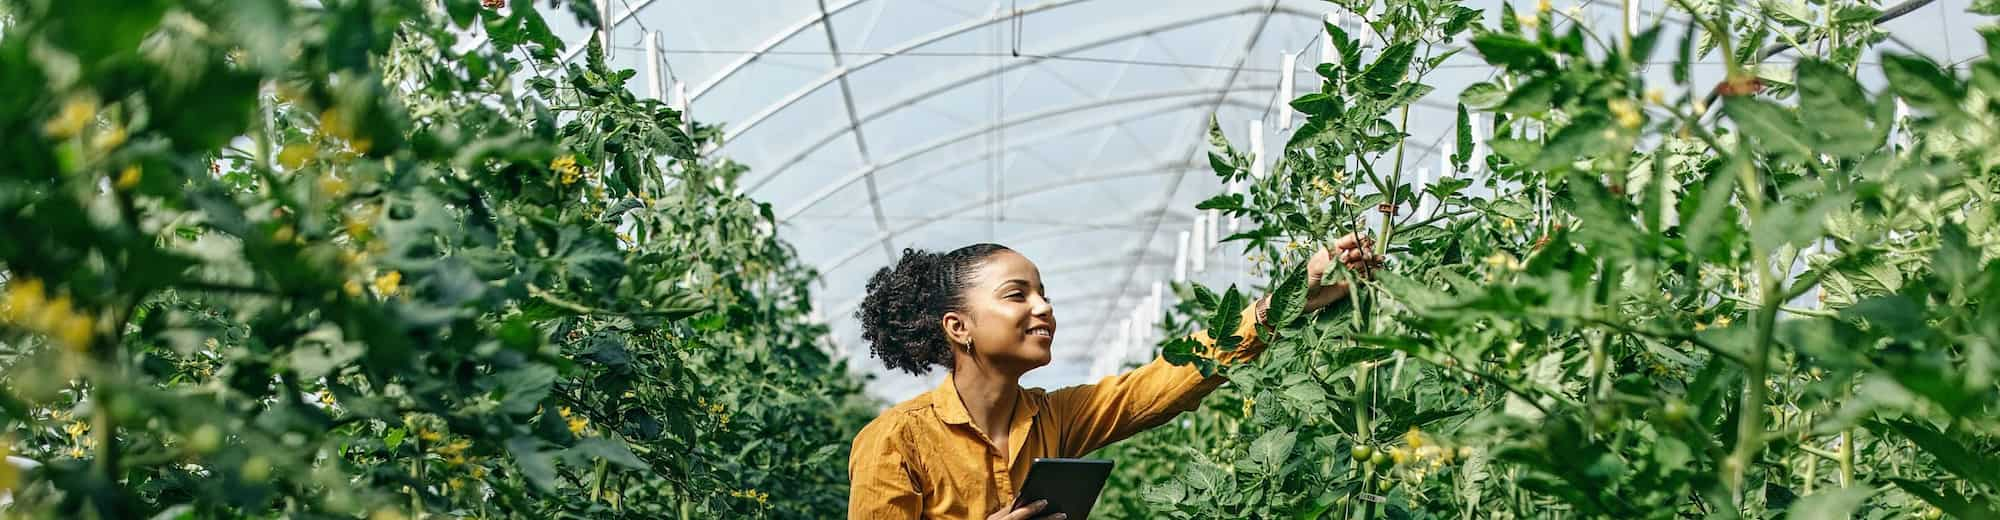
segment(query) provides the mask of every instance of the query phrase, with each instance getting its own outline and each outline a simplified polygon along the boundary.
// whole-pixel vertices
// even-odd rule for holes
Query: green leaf
[[[1461,92],[1459,99],[1463,105],[1481,109],[1488,109],[1496,106],[1507,98],[1508,93],[1495,83],[1482,81],[1471,85]]]
[[[1289,459],[1296,443],[1296,434],[1285,428],[1278,428],[1266,432],[1253,441],[1243,459],[1238,464],[1247,472],[1264,475],[1274,475],[1279,473]]]
[[[1302,113],[1312,116],[1330,115],[1336,113],[1340,102],[1337,98],[1324,93],[1309,93],[1291,101],[1290,106]]]
[[[1589,112],[1578,116],[1552,136],[1543,147],[1532,167],[1541,170],[1552,171],[1568,167],[1575,161],[1592,158],[1604,152],[1607,147],[1614,145],[1619,141],[1604,139],[1605,130],[1612,128],[1612,122],[1601,113]]]
[[[1890,90],[1908,102],[1912,107],[1940,114],[1954,114],[1959,112],[1958,104],[1965,94],[1959,82],[1935,63],[1925,58],[1893,53],[1883,53],[1882,58],[1883,73],[1889,82]]]
[[[1882,423],[1912,441],[1915,445],[1933,457],[1939,466],[1952,474],[1978,484],[1992,488],[2000,487],[2000,460],[1988,454],[1980,455],[1947,435],[1906,419]]]
[[[1851,487],[1830,489],[1807,496],[1792,505],[1787,514],[1787,519],[1798,520],[1809,520],[1843,518],[1848,518],[1866,499],[1875,493],[1872,487]]]
[[[1490,32],[1474,36],[1471,42],[1474,47],[1490,64],[1502,66],[1512,72],[1532,72],[1546,69],[1553,66],[1554,61],[1546,49],[1537,44],[1522,37],[1506,33]]]
[[[1468,167],[1468,163],[1472,156],[1475,148],[1471,123],[1466,105],[1461,104],[1456,107],[1454,154],[1450,158],[1457,171],[1472,171]],[[1438,172],[1442,180],[1449,180],[1449,172]]]
[[[1520,164],[1533,164],[1539,156],[1542,148],[1540,144],[1527,140],[1508,138],[1500,138],[1492,141],[1488,144],[1495,153],[1513,162]]]
[[[1228,342],[1228,338],[1233,338],[1241,323],[1242,314],[1246,305],[1245,296],[1232,284],[1219,299],[1213,314],[1206,322],[1207,328],[1211,338],[1217,341],[1217,347],[1226,350],[1234,347],[1233,343]]]
[[[1245,211],[1244,202],[1244,196],[1240,194],[1220,194],[1205,200],[1197,204],[1196,208],[1203,210],[1222,210],[1230,212],[1236,212]]]
[[[555,368],[545,365],[531,365],[500,373],[495,377],[501,393],[499,411],[512,414],[522,414],[534,412],[542,400],[548,396],[557,377]]]
[[[2000,0],[1975,0],[1968,6],[1967,11],[1976,14],[1992,16],[2000,16]]]
[[[1858,157],[1876,150],[1886,137],[1886,128],[1876,128],[1873,124],[1872,105],[1860,84],[1840,67],[1820,60],[1804,60],[1796,66],[1796,83],[1800,97],[1799,105],[1802,123],[1819,137],[1817,151],[1844,157]]]
[[[1537,115],[1549,110],[1557,88],[1557,79],[1552,76],[1539,76],[1515,88],[1499,106],[1492,109],[1497,112],[1525,116]]]
[[[1167,362],[1174,365],[1186,365],[1196,359],[1195,350],[1201,345],[1196,341],[1189,338],[1176,338],[1165,343],[1162,347],[1161,357]]]
[[[536,438],[525,436],[516,436],[507,441],[506,446],[522,476],[537,490],[545,493],[554,491],[556,480],[556,471],[553,454],[540,449],[544,443]]]
[[[1991,500],[1984,497],[1968,498],[1956,492],[1948,486],[1934,488],[1928,485],[1911,480],[1891,477],[1889,481],[1910,494],[1918,497],[1954,518],[1981,519],[2000,518],[2000,510],[1994,509]]]
[[[1304,313],[1310,288],[1306,287],[1307,281],[1307,274],[1303,265],[1299,268],[1287,270],[1279,284],[1275,288],[1270,297],[1270,306],[1267,313],[1268,325],[1274,328],[1281,328],[1290,324]]]
[[[1448,38],[1457,35],[1468,28],[1484,14],[1482,10],[1466,7],[1462,6],[1453,6],[1452,16],[1442,26],[1442,34]]]
[[[1213,171],[1219,176],[1225,178],[1230,178],[1236,174],[1237,169],[1233,163],[1227,157],[1215,152],[1210,152],[1208,155],[1209,163]]]
[[[578,441],[575,445],[565,451],[565,457],[578,456],[587,457],[593,460],[600,459],[621,467],[636,470],[651,470],[650,466],[638,457],[621,441],[616,441],[602,437],[589,437]]]
[[[1403,81],[1415,52],[1415,42],[1403,42],[1386,47],[1374,62],[1362,73],[1361,84],[1378,97],[1394,92],[1398,85]]]
[[[1763,152],[1798,157],[1808,156],[1811,152],[1810,146],[1802,140],[1803,129],[1789,110],[1765,100],[1746,96],[1739,96],[1728,99],[1723,106],[1723,111],[1753,143],[1758,144]]]

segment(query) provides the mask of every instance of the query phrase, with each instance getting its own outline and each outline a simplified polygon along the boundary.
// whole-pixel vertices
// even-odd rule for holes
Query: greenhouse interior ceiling
[[[834,333],[831,348],[874,376],[870,393],[895,402],[935,385],[943,373],[920,377],[887,371],[870,358],[854,315],[870,273],[893,262],[903,248],[944,250],[979,242],[1001,243],[1037,261],[1065,328],[1055,347],[1059,362],[1027,375],[1022,384],[1052,388],[1086,382],[1153,355],[1145,324],[1124,330],[1144,305],[1160,305],[1160,284],[1184,275],[1210,284],[1258,284],[1214,242],[1184,257],[1181,239],[1224,238],[1233,232],[1227,218],[1210,225],[1194,204],[1226,189],[1208,172],[1206,131],[1212,121],[1236,143],[1267,143],[1276,151],[1303,117],[1290,114],[1281,96],[1314,92],[1319,82],[1312,69],[1336,51],[1324,45],[1323,24],[1330,20],[1361,33],[1334,3],[1305,0],[1148,1],[1132,0],[955,1],[951,0],[795,0],[711,1],[599,0],[611,27],[611,66],[641,71],[632,88],[685,107],[693,119],[721,126],[724,136],[716,153],[749,166],[741,187],[774,207],[784,235],[824,276],[816,307]],[[1443,62],[1411,116],[1409,169],[1445,171],[1458,92],[1492,73],[1476,52],[1459,52]],[[1961,16],[1971,0],[1943,0],[1881,24],[1889,39],[1877,48],[1920,54],[1954,66],[1985,54],[1972,17]],[[1618,0],[1584,0],[1554,4],[1565,22],[1616,32],[1624,9]],[[1640,26],[1685,24],[1678,14],[1662,20],[1664,0],[1639,0],[1631,12]],[[591,28],[554,9],[549,19],[566,41],[584,42]],[[1694,68],[1694,84],[1713,84],[1722,78],[1720,56]],[[1466,3],[1496,18],[1501,1]],[[1776,76],[1786,60],[1779,54],[1764,68]],[[1663,60],[1648,75],[1667,76]]]

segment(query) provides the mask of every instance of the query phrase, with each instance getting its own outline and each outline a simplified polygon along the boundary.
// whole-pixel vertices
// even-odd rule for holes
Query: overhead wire
[[[909,51],[901,52],[879,51],[844,51],[837,53],[821,51],[786,51],[772,50],[760,52],[745,50],[682,49],[661,49],[662,54],[757,54],[769,56],[828,56],[836,54],[843,56],[916,57],[1015,57],[1041,60],[1062,61],[1122,65],[1129,65],[1210,70],[1231,70],[1228,66],[1150,60],[1140,60],[1026,53],[962,51]],[[1240,70],[1249,72],[1277,73],[1280,69],[1244,67]],[[640,48],[619,46],[623,50],[637,50]]]

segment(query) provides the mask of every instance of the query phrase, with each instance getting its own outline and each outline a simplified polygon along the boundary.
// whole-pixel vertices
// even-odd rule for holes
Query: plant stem
[[[1843,429],[1840,438],[1842,442],[1837,453],[1840,466],[1840,484],[1843,489],[1851,486],[1854,478],[1854,454],[1852,428]]]

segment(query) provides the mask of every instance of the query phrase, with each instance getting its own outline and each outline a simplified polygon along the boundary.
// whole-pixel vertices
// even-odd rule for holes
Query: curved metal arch
[[[1123,266],[1122,262],[1113,261],[1118,255],[1129,255],[1138,252],[1133,249],[1123,249],[1113,254],[1106,254],[1094,259],[1051,269],[1071,269],[1087,263],[1091,264],[1087,268],[1096,268],[1100,264],[1111,266]],[[1112,220],[1124,225],[1137,225],[1153,217],[1156,210],[1150,209],[1134,212]],[[865,292],[843,301],[834,307],[834,314],[839,315],[850,312],[865,298]],[[999,241],[1003,244],[1020,243],[1025,233]],[[951,218],[950,214],[934,220],[941,220]],[[1052,271],[1051,274],[1060,274],[1068,271]],[[1180,215],[1185,215],[1169,210],[1163,210]],[[823,274],[831,270],[822,270]]]
[[[780,222],[788,221],[819,202],[873,173],[945,147],[1009,127],[1081,111],[1120,105],[1180,97],[1201,96],[1227,97],[1220,90],[1210,88],[1157,92],[1090,101],[1073,105],[1048,109],[1012,119],[991,124],[953,136],[938,139],[920,146],[880,163],[866,165],[834,181],[806,198],[797,206],[779,218]],[[1210,104],[1210,100],[1204,99],[1195,103],[1185,103],[1168,108],[1174,110]],[[1258,87],[1267,90],[1271,87]]]
[[[1009,196],[1027,195],[1090,183],[1129,178],[1148,177],[1157,175],[1182,173],[1197,166],[1186,161],[1172,161],[1167,163],[1115,172],[1090,175],[1080,175],[1029,187],[1014,193]],[[869,249],[875,247],[875,243],[890,239],[897,234],[919,229],[946,217],[982,208],[1002,198],[997,194],[989,194],[982,199],[941,212],[933,216],[865,240],[860,246],[840,256],[837,260],[821,268],[821,272],[830,272],[840,268]]]
[[[1248,31],[1243,51],[1238,56],[1237,61],[1220,86],[1226,90],[1233,85],[1240,69],[1244,66],[1249,54],[1260,40],[1271,17],[1279,9],[1279,0],[1272,0],[1269,10]],[[1163,222],[1162,218],[1156,217],[1153,228],[1139,237],[1137,250],[1139,256],[1125,272],[1119,284],[1118,297],[1105,302],[1105,313],[1121,302],[1138,270],[1137,261],[1144,257]],[[1172,180],[1167,182],[1166,190],[1159,202],[1162,208],[1171,203],[1181,184],[1183,171],[1175,173]],[[1191,164],[1197,162],[1203,145],[1201,139],[1190,140],[1186,161]],[[1092,333],[1090,343],[1096,344],[1104,328],[1100,327]],[[1198,124],[1198,128],[1207,124]]]
[[[1237,15],[1265,12],[1319,18],[1319,14],[1300,9],[1280,6],[1275,8],[1251,5],[1222,11],[1175,19],[1102,38],[1066,46],[1046,54],[1051,55],[1064,55]],[[948,29],[943,36],[934,36],[833,72],[820,78],[760,111],[735,128],[725,131],[721,145],[725,146],[775,115],[829,84],[894,55],[941,40],[959,33]],[[1042,62],[1045,58],[1035,57],[1007,63],[1001,67],[967,68],[973,72],[950,79],[935,87],[890,101],[886,108],[872,112],[861,118],[858,124],[864,124],[898,111],[914,103],[986,78]],[[836,129],[778,165],[771,168],[764,178],[750,185],[753,190],[775,178],[814,152],[846,133],[846,129]]]
[[[1012,140],[1003,148],[983,150],[979,154],[916,175],[908,176],[898,184],[879,191],[881,196],[888,196],[921,183],[924,179],[1015,150],[1030,147],[1052,140],[1097,130],[1131,121],[1131,117],[1120,117],[1045,133],[1024,139]],[[994,124],[938,142],[929,143],[917,151],[890,163],[866,166],[863,170],[879,170],[931,151],[1000,130],[1001,124]],[[806,210],[818,204],[857,180],[858,171],[842,178],[833,185],[814,193],[780,218],[781,222],[797,217]],[[1137,101],[1118,98],[1071,106],[1076,111],[1128,103]],[[1207,105],[1208,99],[1168,106],[1162,111],[1175,111]],[[1194,95],[1190,93],[1157,93],[1150,96],[1135,96],[1141,101]],[[1224,103],[1245,108],[1260,108],[1253,103],[1232,99]],[[1205,91],[1190,91],[1194,93],[1220,93],[1213,89]]]

